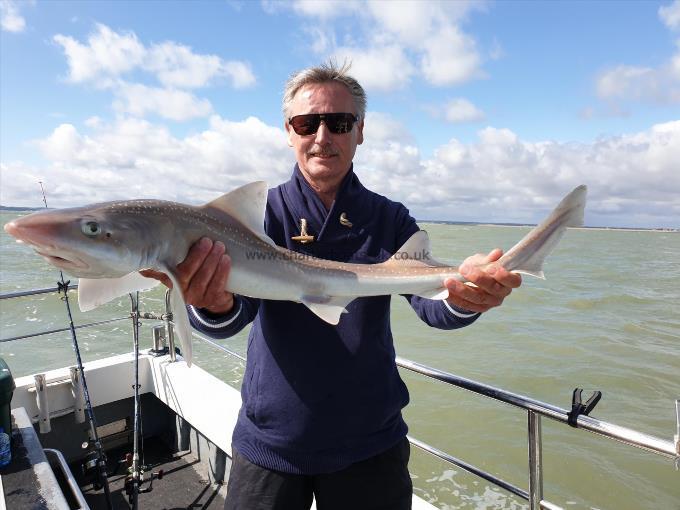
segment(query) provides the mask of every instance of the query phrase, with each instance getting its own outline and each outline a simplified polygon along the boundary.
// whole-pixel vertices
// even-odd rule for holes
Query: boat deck
[[[44,450],[37,432],[32,425],[24,408],[12,410],[13,422],[13,458],[11,464],[0,469],[0,509],[65,510],[82,507],[73,491],[66,489],[69,485],[65,473],[55,456],[45,454],[56,450]],[[167,435],[153,435],[144,439],[142,463],[147,471],[138,499],[138,508],[153,510],[185,509],[200,510],[223,510],[227,484],[212,483],[201,459],[190,450],[177,452]],[[125,487],[132,443],[126,443],[107,450],[107,471],[113,507],[122,510],[134,508]],[[79,458],[68,466],[74,481],[80,488],[84,500],[91,510],[108,510],[104,489],[93,485],[93,473],[83,473],[83,459]],[[153,480],[153,490],[148,492],[150,474],[163,471],[162,478]]]
[[[189,451],[171,454],[162,440],[154,438],[144,440],[145,464],[148,470],[144,478],[148,480],[150,472],[164,471],[162,479],[153,481],[153,491],[139,494],[139,508],[158,510],[185,508],[195,510],[222,510],[224,506],[224,498],[227,486],[211,484],[209,480],[201,477],[195,468],[200,463],[199,459]],[[130,448],[121,448],[108,453],[109,478],[109,485],[114,507],[122,510],[132,508],[124,488],[127,471],[124,463],[120,463]],[[92,510],[106,509],[107,507],[103,488],[95,490],[92,483],[88,483],[73,467],[73,473],[81,488],[84,497]],[[148,488],[148,483],[143,483],[142,489]]]

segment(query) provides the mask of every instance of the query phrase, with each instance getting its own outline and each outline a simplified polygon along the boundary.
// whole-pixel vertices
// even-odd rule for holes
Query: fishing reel
[[[93,488],[96,492],[100,490],[104,487],[104,481],[102,477],[102,471],[101,466],[104,466],[104,474],[106,471],[106,457],[104,453],[100,456],[92,441],[88,441],[81,444],[82,449],[90,449],[85,456],[81,468],[83,476],[87,483],[92,483]]]
[[[124,486],[124,492],[128,497],[131,505],[132,504],[135,494],[148,493],[153,490],[153,480],[162,480],[164,473],[162,469],[157,472],[151,472],[151,476],[146,480],[144,480],[144,475],[146,466],[141,466],[136,474],[133,469],[133,455],[129,452],[121,463],[126,463],[128,474],[125,479]],[[149,486],[144,487],[145,483]]]

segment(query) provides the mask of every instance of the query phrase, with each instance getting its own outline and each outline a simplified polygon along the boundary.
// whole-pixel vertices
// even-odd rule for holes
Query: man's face
[[[363,142],[363,119],[355,123],[351,131],[347,133],[332,134],[323,121],[315,134],[305,136],[297,135],[286,119],[285,126],[288,136],[288,143],[294,150],[299,167],[308,182],[313,185],[318,184],[319,186],[338,185],[349,170],[357,146]],[[357,113],[354,101],[348,89],[342,83],[328,83],[307,85],[298,90],[293,100],[290,110],[290,117],[311,113]]]

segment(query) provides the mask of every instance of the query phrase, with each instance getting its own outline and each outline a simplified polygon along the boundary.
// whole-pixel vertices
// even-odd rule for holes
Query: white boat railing
[[[530,510],[556,510],[560,507],[544,499],[543,488],[542,435],[542,418],[548,418],[557,422],[626,444],[672,460],[676,470],[680,467],[680,400],[675,400],[677,419],[677,433],[673,440],[666,440],[628,428],[600,420],[585,414],[572,415],[570,424],[570,411],[541,401],[420,364],[397,356],[396,362],[399,367],[427,377],[524,410],[527,414],[528,478],[528,491],[411,436],[407,437],[412,445],[436,457],[452,464],[495,485],[528,502]],[[175,349],[168,295],[166,293],[165,314],[142,313],[138,316],[142,319],[164,321],[166,328],[166,338],[169,343],[169,351],[174,360]],[[0,300],[15,298],[58,291],[58,287],[1,294]],[[246,358],[216,342],[194,332],[196,338],[244,362]],[[67,330],[63,328],[0,339],[0,343]],[[84,328],[131,318],[127,316],[81,325],[76,328]]]

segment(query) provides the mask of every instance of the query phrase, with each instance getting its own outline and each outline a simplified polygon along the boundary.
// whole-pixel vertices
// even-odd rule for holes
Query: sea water
[[[420,322],[403,298],[393,298],[392,322],[398,356],[569,409],[574,387],[603,391],[603,397],[591,416],[671,441],[675,430],[674,400],[680,397],[680,234],[669,232],[571,229],[545,265],[546,281],[525,277],[523,285],[500,308],[490,311],[468,329],[437,331]],[[568,509],[680,509],[680,471],[674,471],[673,461],[543,418],[544,499]],[[402,370],[412,400],[404,412],[411,435],[525,489],[528,485],[526,412]],[[525,502],[459,469],[412,448],[411,469],[416,493],[440,509],[526,509]],[[431,235],[433,256],[456,265],[469,254],[488,251],[494,247],[510,248],[529,228],[515,227],[421,224]],[[0,301],[0,339],[68,326],[63,302],[54,293],[35,297]],[[9,364],[15,377],[75,363],[69,333],[65,332],[0,344],[0,354]],[[59,271],[2,232],[0,236],[0,292],[55,286]],[[130,319],[109,324],[77,330],[80,347],[86,361],[132,350]],[[194,353],[196,364],[239,388],[243,364],[211,346],[195,340]],[[75,324],[83,324],[129,314],[129,299],[121,299],[86,314],[79,313],[72,293]],[[157,289],[142,296],[143,311],[163,311],[163,290]],[[246,331],[220,343],[245,356]],[[145,324],[141,335],[151,346],[151,324]],[[21,214],[1,212],[0,224]]]

